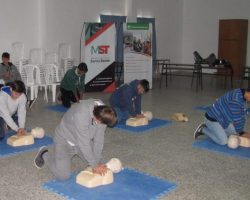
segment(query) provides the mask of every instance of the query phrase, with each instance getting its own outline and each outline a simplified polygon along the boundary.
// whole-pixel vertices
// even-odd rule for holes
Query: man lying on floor
[[[224,145],[228,143],[228,137],[232,134],[238,134],[242,136],[250,138],[250,134],[244,131],[244,127],[246,120],[247,114],[247,102],[250,102],[250,89],[246,90],[242,89],[237,89],[230,91],[225,94],[221,97],[217,99],[215,103],[211,105],[205,114],[205,123],[200,124],[194,133],[194,139],[197,139],[201,135],[205,134],[210,138],[217,144]]]
[[[49,152],[47,147],[41,147],[34,161],[36,167],[41,168],[46,165],[58,180],[65,180],[71,177],[71,160],[74,155],[78,155],[82,160],[86,160],[93,171],[95,173],[103,175],[107,172],[107,167],[100,162],[104,141],[104,134],[107,126],[114,126],[117,120],[115,112],[113,108],[105,105],[100,105],[99,101],[91,99],[87,100],[83,100],[79,103],[72,106],[64,115],[59,125],[56,127],[54,141],[54,152]]]

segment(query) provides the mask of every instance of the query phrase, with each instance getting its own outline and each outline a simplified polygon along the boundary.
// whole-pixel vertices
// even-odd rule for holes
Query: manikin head
[[[233,135],[233,134],[229,136],[227,145],[229,146],[227,147],[234,149],[238,148],[239,144],[240,144],[240,140],[238,136],[237,135]]]
[[[43,138],[45,134],[45,133],[44,129],[39,127],[36,127],[31,130],[31,135],[35,138]]]
[[[117,116],[115,110],[111,107],[104,105],[98,105],[100,106],[95,106],[93,112],[94,118],[97,123],[101,123],[106,125],[110,127],[112,127],[116,124],[117,120]]]
[[[143,112],[143,114],[149,121],[152,120],[153,116],[152,112],[150,111],[147,111]]]
[[[9,62],[10,58],[10,54],[8,52],[4,52],[2,55],[2,61],[6,66]]]
[[[78,76],[82,76],[86,74],[88,72],[88,68],[86,64],[87,63],[80,63],[76,69],[76,73]]]
[[[108,162],[106,164],[107,168],[109,169],[114,173],[118,173],[123,169],[121,161],[117,158],[113,158]]]
[[[7,83],[6,86],[9,86],[11,89],[11,98],[14,100],[18,99],[22,94],[23,93],[27,92],[26,91],[26,90],[25,86],[23,82],[19,80],[15,80],[15,81]]]
[[[139,84],[137,86],[137,91],[139,95],[143,95],[142,94],[149,91],[149,82],[145,79],[141,80],[140,80]]]

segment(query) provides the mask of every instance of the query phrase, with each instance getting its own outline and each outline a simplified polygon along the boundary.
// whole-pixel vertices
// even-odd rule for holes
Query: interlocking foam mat
[[[169,193],[170,191],[174,190],[177,186],[175,183],[165,180],[131,169],[126,168],[117,174],[114,174],[114,182],[108,185],[91,188],[87,188],[76,183],[76,175],[72,175],[70,179],[66,181],[61,181],[53,180],[48,182],[43,185],[44,188],[61,196],[69,200],[80,200],[84,199],[95,200],[153,200],[158,199]]]
[[[15,134],[13,131],[10,131],[6,133],[4,140],[0,141],[0,157],[5,157],[14,155],[18,154],[22,154],[22,153],[36,150],[43,146],[48,146],[52,144],[53,142],[52,138],[48,136],[45,135],[42,139],[39,139],[35,138],[35,143],[31,145],[24,146],[18,147],[13,147],[7,144],[7,138]]]
[[[167,120],[157,119],[158,118],[153,118],[150,122],[149,120],[149,124],[144,126],[133,127],[131,126],[127,126],[125,123],[123,124],[120,123],[115,126],[114,128],[120,129],[130,133],[139,134],[149,131],[153,129],[159,128],[161,127],[170,125],[172,122]]]
[[[212,141],[211,139],[207,138],[206,139],[198,140],[193,143],[193,147],[202,149],[207,150],[213,152],[215,152],[230,156],[238,157],[248,159],[250,159],[250,148],[243,147],[239,147],[236,149],[231,149],[225,145],[219,145]]]

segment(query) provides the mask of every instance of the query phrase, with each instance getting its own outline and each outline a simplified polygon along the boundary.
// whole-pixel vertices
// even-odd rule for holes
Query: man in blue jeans
[[[232,134],[238,134],[242,136],[249,137],[250,135],[249,133],[244,132],[244,126],[246,121],[247,113],[247,102],[250,102],[250,89],[246,90],[242,89],[236,89],[226,93],[226,94],[216,100],[216,102],[211,106],[210,106],[205,115],[205,123],[200,124],[194,133],[194,139],[197,139],[199,136],[204,134],[210,138],[216,143],[221,145],[225,145],[228,141],[228,137]]]
[[[149,82],[145,79],[141,80],[135,80],[127,84],[125,84],[121,86],[114,92],[112,94],[110,98],[110,104],[116,111],[118,123],[124,122],[130,117],[141,117],[143,116],[141,112],[141,95],[149,90]]]

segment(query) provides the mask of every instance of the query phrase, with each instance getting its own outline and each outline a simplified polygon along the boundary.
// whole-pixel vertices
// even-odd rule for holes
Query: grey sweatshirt
[[[55,133],[56,135],[65,138],[66,142],[72,145],[79,147],[80,151],[91,167],[95,167],[100,161],[104,142],[104,137],[105,131],[107,126],[103,124],[98,124],[94,121],[93,110],[96,102],[92,99],[84,100],[71,106],[71,107],[64,115],[60,123],[56,128]]]
[[[27,99],[25,95],[26,94],[21,94],[19,98],[15,100],[13,100],[9,94],[3,91],[1,91],[0,94],[0,117],[2,117],[6,123],[12,130],[16,131],[20,128],[24,128],[25,127],[26,113],[26,105]],[[12,118],[12,114],[13,115],[17,112],[19,126],[16,124]]]
[[[15,80],[21,80],[21,76],[19,71],[18,70],[16,66],[11,63],[8,63],[8,65],[4,65],[2,62],[0,65],[0,79],[2,79],[6,82],[5,83],[14,81]]]

